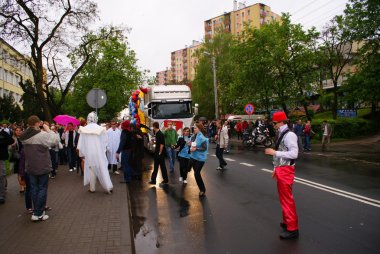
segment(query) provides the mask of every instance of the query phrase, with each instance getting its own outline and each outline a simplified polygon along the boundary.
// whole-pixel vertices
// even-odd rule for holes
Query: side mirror
[[[194,115],[198,115],[198,110],[199,104],[197,103],[195,103],[194,108]]]

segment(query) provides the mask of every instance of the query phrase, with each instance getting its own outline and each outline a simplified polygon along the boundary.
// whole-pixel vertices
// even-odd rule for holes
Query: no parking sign
[[[245,105],[244,109],[246,113],[246,114],[251,115],[254,113],[254,105],[250,103],[249,103]]]

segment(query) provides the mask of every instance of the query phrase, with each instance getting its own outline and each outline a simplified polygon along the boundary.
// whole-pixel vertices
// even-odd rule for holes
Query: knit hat
[[[128,120],[126,120],[122,122],[121,127],[122,130],[126,130],[130,131],[130,121]]]
[[[88,124],[93,123],[97,123],[98,121],[98,117],[95,111],[94,111],[90,113],[89,113],[87,117],[87,122]]]
[[[279,122],[288,120],[288,119],[284,111],[279,111],[274,113],[272,118],[273,122]]]

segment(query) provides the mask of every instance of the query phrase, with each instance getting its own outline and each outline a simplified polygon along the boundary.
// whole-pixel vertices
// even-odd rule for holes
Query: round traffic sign
[[[107,98],[106,94],[104,91],[104,90],[97,88],[93,88],[87,93],[86,100],[89,106],[97,109],[102,107],[106,104]]]
[[[253,104],[249,103],[245,105],[244,109],[246,113],[246,114],[251,115],[254,113],[254,108]]]

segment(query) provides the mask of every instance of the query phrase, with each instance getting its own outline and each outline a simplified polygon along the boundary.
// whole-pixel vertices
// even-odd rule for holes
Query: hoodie
[[[47,132],[39,130],[30,127],[19,137],[24,146],[25,158],[25,168],[28,173],[32,175],[41,175],[50,173],[52,169],[51,164],[49,149],[49,147],[54,146],[59,140],[59,136],[51,131]]]

